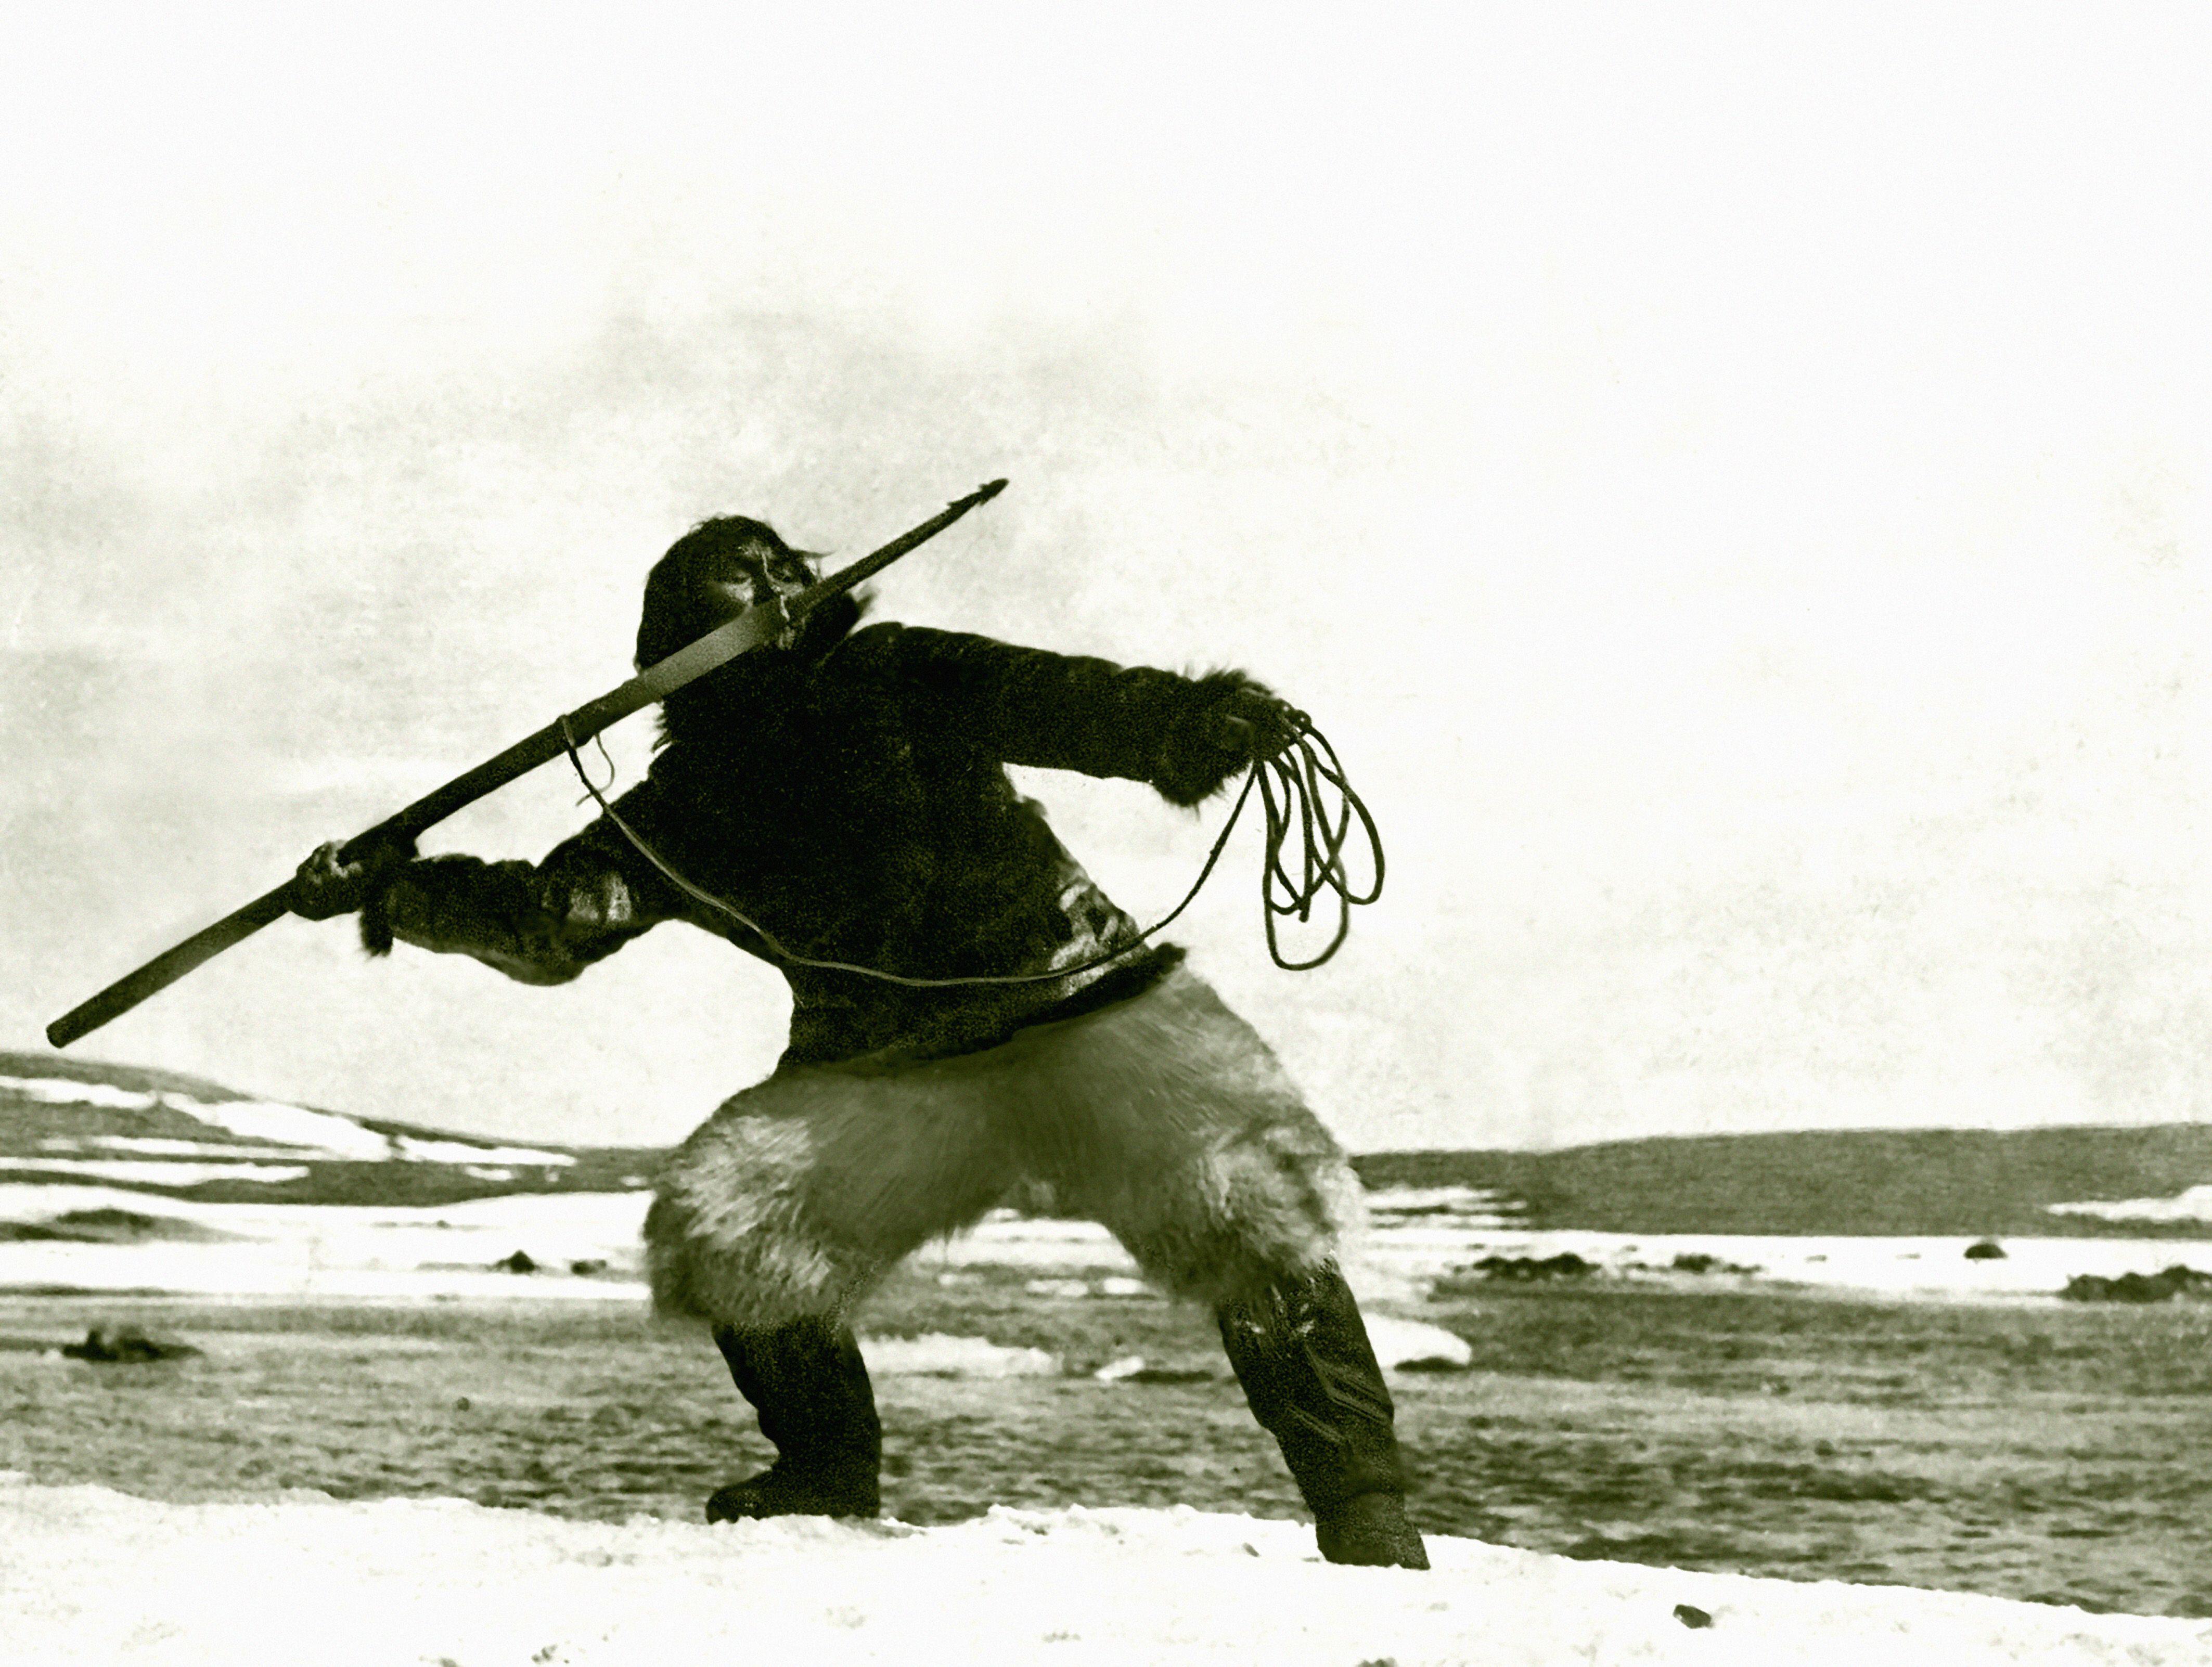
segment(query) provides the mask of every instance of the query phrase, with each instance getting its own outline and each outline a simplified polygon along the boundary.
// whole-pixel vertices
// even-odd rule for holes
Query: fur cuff
[[[1265,687],[1237,670],[1220,670],[1194,681],[1183,711],[1170,727],[1152,781],[1157,791],[1171,803],[1193,808],[1216,792],[1250,761],[1244,749],[1224,735],[1219,719],[1228,699],[1247,689],[1266,694]]]
[[[392,952],[395,940],[389,910],[390,887],[380,888],[365,900],[358,912],[360,936],[363,949],[371,957],[388,956]]]

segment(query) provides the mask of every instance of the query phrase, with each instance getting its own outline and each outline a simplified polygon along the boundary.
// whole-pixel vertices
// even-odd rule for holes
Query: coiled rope
[[[1028,974],[919,978],[833,960],[814,959],[788,949],[767,929],[728,901],[695,884],[672,868],[619,814],[586,770],[565,715],[560,721],[564,744],[578,777],[599,809],[662,876],[692,900],[728,917],[757,936],[781,960],[793,965],[848,973],[913,988],[1019,985],[1060,980],[1126,957],[1186,912],[1212,875],[1256,786],[1266,816],[1265,859],[1260,881],[1266,939],[1273,962],[1286,971],[1311,970],[1330,961],[1348,936],[1352,906],[1372,904],[1381,894],[1384,875],[1383,850],[1375,821],[1349,782],[1333,747],[1303,712],[1291,713],[1291,737],[1279,751],[1255,760],[1227,818],[1192,887],[1172,911],[1127,943],[1076,966]],[[1280,948],[1278,921],[1291,916],[1306,924],[1324,892],[1337,898],[1338,924],[1327,946],[1310,961],[1286,961]],[[1364,892],[1352,889],[1344,857],[1355,821],[1368,843],[1373,880]],[[1301,869],[1295,879],[1282,857],[1293,829],[1299,836]],[[1328,791],[1336,795],[1334,816],[1326,809]]]

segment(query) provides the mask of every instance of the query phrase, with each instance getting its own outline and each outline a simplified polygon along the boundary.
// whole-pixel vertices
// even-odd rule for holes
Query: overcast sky
[[[1713,1129],[2201,1119],[2212,1111],[2212,603],[2205,476],[2212,428],[2212,27],[2195,7],[1291,7],[480,9],[10,8],[0,80],[1,1045],[39,1047],[44,1023],[141,961],[278,882],[312,844],[350,833],[627,676],[639,585],[655,555],[702,515],[753,512],[802,545],[855,556],[993,476],[1012,489],[882,582],[878,615],[1176,668],[1242,664],[1312,711],[1381,821],[1389,889],[1325,970],[1276,972],[1261,943],[1255,839],[1242,837],[1182,936],[1352,1146],[1539,1144]],[[76,1048],[349,1111],[548,1140],[671,1141],[774,1063],[787,1009],[778,978],[700,932],[666,927],[564,989],[530,990],[459,958],[363,959],[345,925],[283,921]],[[1177,813],[1138,786],[1024,773],[1095,876],[1147,920],[1181,896],[1223,812]],[[584,819],[574,780],[550,768],[441,827],[425,847],[534,858]],[[641,718],[609,737],[625,782],[647,757]]]

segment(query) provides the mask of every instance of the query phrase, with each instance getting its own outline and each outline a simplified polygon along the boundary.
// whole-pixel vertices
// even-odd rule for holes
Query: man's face
[[[718,578],[708,581],[707,589],[721,604],[718,610],[724,622],[749,609],[763,605],[780,598],[787,601],[813,584],[816,575],[801,556],[755,542],[747,544],[724,558]],[[790,648],[796,640],[797,627],[789,625],[775,640],[775,647]]]
[[[709,590],[727,601],[729,618],[749,608],[763,605],[779,597],[789,600],[814,582],[815,575],[801,557],[754,542],[731,554],[720,577],[709,582]]]

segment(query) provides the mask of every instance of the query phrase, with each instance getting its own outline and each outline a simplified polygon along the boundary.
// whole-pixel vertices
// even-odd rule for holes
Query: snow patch
[[[190,1505],[158,1504],[97,1488],[36,1488],[0,1478],[0,1564],[9,1570],[8,1658],[12,1667],[157,1660],[172,1667],[258,1667],[311,1658],[320,1667],[392,1667],[441,1662],[593,1667],[645,1662],[802,1661],[817,1667],[867,1662],[1071,1663],[1483,1664],[1485,1667],[1559,1667],[1590,1662],[1758,1663],[1763,1667],[1949,1667],[2008,1661],[2054,1667],[2183,1667],[2212,1653],[2212,1626],[1905,1588],[1787,1581],[1575,1560],[1432,1536],[1431,1572],[1337,1568],[1319,1562],[1306,1525],[1181,1509],[1008,1510],[939,1528],[791,1518],[717,1527],[639,1517],[622,1525],[573,1521],[448,1500],[334,1501],[308,1494]],[[1701,1610],[1711,1626],[1692,1632],[1676,1607]]]
[[[264,1145],[228,1145],[191,1139],[100,1134],[79,1137],[56,1137],[41,1139],[38,1143],[41,1151],[56,1153],[122,1152],[149,1156],[258,1161],[295,1155],[290,1152]]]
[[[1472,1363],[1472,1345],[1455,1334],[1438,1326],[1385,1314],[1370,1314],[1364,1317],[1369,1337],[1379,1362],[1386,1367],[1431,1367],[1465,1369]]]
[[[2049,1214],[2086,1216],[2115,1221],[2137,1221],[2148,1222],[2196,1221],[2212,1223],[2212,1184],[2191,1187],[2174,1197],[2056,1203],[2047,1207]]]
[[[262,1139],[338,1158],[359,1161],[384,1161],[392,1157],[392,1143],[387,1137],[339,1115],[276,1102],[242,1100],[209,1103],[179,1094],[165,1094],[160,1097],[165,1106],[232,1135]]]
[[[279,1102],[245,1100],[211,1101],[171,1091],[142,1092],[68,1079],[0,1076],[0,1088],[40,1103],[142,1112],[161,1108],[185,1115],[223,1133],[291,1149],[272,1154],[263,1148],[248,1149],[249,1155],[312,1155],[347,1161],[570,1166],[577,1160],[571,1155],[526,1148],[480,1145],[454,1140],[381,1134],[342,1115]],[[87,1142],[113,1149],[178,1153],[181,1155],[216,1155],[216,1149],[195,1147],[194,1142],[101,1135],[84,1137]],[[226,1156],[237,1149],[220,1149]]]
[[[161,1210],[226,1234],[227,1242],[205,1245],[0,1243],[0,1288],[68,1286],[90,1290],[149,1289],[230,1296],[278,1295],[298,1299],[569,1298],[641,1301],[640,1228],[649,1197],[639,1193],[511,1195],[441,1206],[306,1205],[260,1201],[226,1203],[164,1197]],[[106,1208],[144,1210],[146,1195],[99,1185],[0,1184],[0,1220],[41,1222],[68,1210]],[[519,1248],[547,1270],[597,1259],[615,1271],[614,1278],[520,1277],[490,1269]]]
[[[911,1338],[859,1338],[859,1346],[871,1373],[889,1376],[931,1376],[981,1379],[1059,1375],[1063,1368],[1058,1357],[1041,1349],[997,1345],[983,1338],[931,1333]]]
[[[105,1109],[139,1111],[150,1110],[158,1103],[155,1095],[100,1083],[78,1082],[71,1079],[27,1078],[0,1075],[0,1089],[39,1103],[55,1105],[86,1105]]]
[[[641,1222],[652,1195],[640,1191],[509,1194],[440,1206],[306,1205],[264,1201],[219,1203],[165,1197],[162,1206],[246,1244],[222,1246],[0,1244],[0,1287],[47,1283],[224,1293],[249,1289],[336,1296],[363,1286],[423,1295],[486,1288],[474,1274],[520,1248],[542,1267],[565,1268],[578,1259],[605,1259],[616,1276],[588,1282],[588,1293],[601,1299],[641,1296]],[[1544,1258],[1571,1252],[1595,1265],[1594,1277],[1681,1281],[1692,1276],[1670,1271],[1679,1256],[1760,1269],[1756,1285],[1861,1290],[1899,1297],[1969,1300],[2056,1299],[2072,1277],[2151,1274],[2173,1262],[2212,1268],[2212,1240],[2007,1237],[2004,1259],[1968,1259],[1972,1239],[1755,1237],[1712,1234],[1651,1235],[1446,1228],[1419,1216],[1402,1228],[1384,1221],[1346,1249],[1345,1275],[1371,1315],[1415,1304],[1443,1276],[1479,1293],[1478,1264],[1486,1255]],[[981,1268],[1015,1269],[1053,1293],[1133,1299],[1150,1294],[1127,1254],[1103,1228],[1084,1222],[1006,1217],[916,1254],[917,1273],[958,1281]],[[292,1167],[9,1158],[0,1167],[51,1175],[49,1183],[0,1184],[0,1220],[43,1221],[71,1208],[144,1208],[146,1197],[97,1184],[108,1179],[179,1186],[218,1179],[289,1179],[308,1172]],[[520,1281],[503,1275],[487,1288],[507,1296],[567,1294],[564,1279]],[[258,1273],[243,1263],[249,1252],[262,1259]]]
[[[218,1180],[240,1180],[274,1185],[304,1179],[312,1172],[305,1166],[244,1162],[203,1163],[183,1161],[48,1158],[0,1156],[0,1170],[52,1173],[69,1177],[185,1187]]]
[[[1377,1218],[1431,1218],[1464,1227],[1508,1228],[1520,1225],[1527,1207],[1522,1202],[1497,1190],[1458,1185],[1379,1188],[1365,1195],[1369,1212]]]

